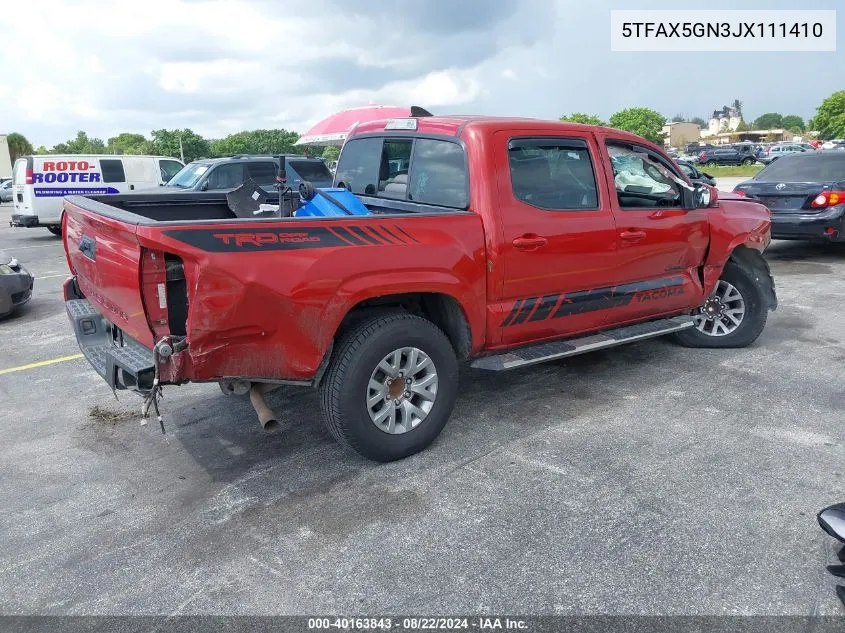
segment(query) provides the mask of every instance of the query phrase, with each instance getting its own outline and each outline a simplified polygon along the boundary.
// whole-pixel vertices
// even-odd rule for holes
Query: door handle
[[[639,230],[625,230],[620,233],[620,237],[625,241],[636,242],[644,239],[647,235],[645,231]]]
[[[535,250],[544,246],[549,242],[546,238],[533,234],[526,234],[514,239],[512,243],[514,247],[520,250]]]

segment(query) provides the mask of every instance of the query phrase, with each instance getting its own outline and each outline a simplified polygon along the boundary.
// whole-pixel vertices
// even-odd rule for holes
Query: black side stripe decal
[[[539,299],[535,297],[533,297],[528,299],[524,302],[523,306],[518,313],[511,324],[514,325],[524,322],[531,312],[538,300]]]
[[[357,227],[348,227],[348,231],[363,241],[368,244],[377,245],[383,244],[381,242],[367,233],[361,228],[356,226]]]
[[[612,287],[562,294],[554,294],[541,297],[530,297],[514,301],[510,311],[500,326],[512,326],[527,322],[534,322],[624,306],[630,304],[636,296],[642,293],[659,292],[657,299],[683,293],[684,277],[679,276],[643,281]],[[645,294],[640,300],[652,298]]]
[[[561,296],[559,293],[555,295],[549,295],[545,296],[540,300],[540,304],[531,316],[529,320],[532,322],[546,319],[549,315],[551,311],[557,303]]]
[[[207,252],[250,252],[362,246],[383,246],[392,245],[397,242],[407,244],[405,240],[396,235],[400,232],[416,243],[420,242],[399,227],[394,225],[389,232],[393,239],[389,238],[373,228],[365,230],[358,226],[347,227],[335,225],[329,226],[307,226],[303,227],[293,223],[285,223],[284,225],[260,226],[249,228],[235,228],[227,225],[210,229],[168,229],[163,231],[163,235]]]
[[[386,234],[400,243],[406,243],[405,240],[398,237],[392,232],[391,232],[389,228],[383,225],[380,225],[380,229]]]
[[[409,234],[403,229],[400,226],[396,225],[395,229],[400,232],[411,240],[416,243],[420,243],[419,241]]]
[[[509,325],[512,320],[516,315],[519,311],[524,300],[520,299],[520,300],[515,301],[509,313],[503,321],[501,325],[505,326]]]

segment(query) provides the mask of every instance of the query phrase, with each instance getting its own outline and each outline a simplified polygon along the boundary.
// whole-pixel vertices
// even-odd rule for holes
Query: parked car
[[[786,143],[779,143],[767,147],[762,154],[757,157],[758,161],[764,164],[768,164],[784,156],[791,154],[817,151],[808,144]]]
[[[0,183],[0,202],[11,202],[13,198],[13,194],[12,181],[8,180]]]
[[[34,278],[15,258],[8,254],[0,251],[0,319],[8,316],[21,306],[27,303],[31,298],[34,282]]]
[[[440,434],[458,397],[458,361],[482,370],[503,371],[669,333],[687,347],[744,348],[758,337],[777,298],[763,251],[769,242],[769,212],[762,204],[735,196],[721,201],[709,185],[690,185],[681,169],[652,142],[616,129],[537,120],[452,116],[412,118],[362,123],[347,138],[338,162],[335,188],[321,192],[327,218],[234,219],[221,193],[105,198],[68,197],[66,201],[66,255],[73,275],[63,285],[68,314],[83,354],[111,387],[138,389],[154,404],[161,385],[218,380],[225,391],[258,393],[253,381],[319,387],[323,418],[335,439],[371,459],[388,462],[420,452]],[[180,207],[193,207],[196,220],[174,222],[168,216]],[[395,172],[390,161],[403,157],[408,163]],[[361,216],[347,206],[365,209]]]
[[[171,193],[177,190],[183,192],[208,191],[226,191],[235,189],[250,178],[265,190],[275,189],[280,157],[270,155],[264,156],[240,155],[235,157],[198,160],[191,163],[178,173],[163,189],[163,193]],[[309,181],[316,187],[330,187],[333,177],[325,162],[319,158],[295,155],[285,155],[287,181],[295,190],[302,181]]]
[[[693,183],[698,182],[710,185],[716,187],[716,180],[710,175],[697,169],[695,165],[685,160],[677,160],[675,161]]]
[[[124,193],[147,187],[163,185],[184,166],[178,159],[160,156],[78,155],[37,155],[18,158],[15,162],[13,172],[14,209],[10,225],[17,227],[45,227],[54,235],[61,235],[62,209],[63,198],[68,195],[104,195]]]
[[[728,147],[702,151],[699,156],[699,165],[750,165],[756,162],[757,158],[748,146],[738,147]]]
[[[772,237],[779,239],[812,239],[828,241],[843,241],[845,228],[845,152],[818,150],[817,151],[787,155],[768,165],[749,180],[738,184],[733,192],[759,200],[770,209],[772,216]]]
[[[821,149],[825,149],[826,150],[831,149],[835,149],[837,145],[845,145],[845,139],[832,139],[834,140],[829,140],[825,142],[821,145]]]

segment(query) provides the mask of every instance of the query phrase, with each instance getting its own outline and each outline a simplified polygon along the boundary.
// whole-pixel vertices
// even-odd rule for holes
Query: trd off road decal
[[[501,326],[511,326],[553,318],[557,318],[628,305],[633,301],[641,302],[659,300],[684,294],[684,277],[676,276],[666,278],[586,291],[582,291],[565,294],[555,294],[516,300],[508,314],[502,322]]]
[[[341,226],[320,227],[257,229],[231,229],[165,230],[165,235],[205,251],[214,252],[245,252],[355,246],[394,245],[399,244],[418,243],[416,239],[397,226],[374,225],[345,227]]]

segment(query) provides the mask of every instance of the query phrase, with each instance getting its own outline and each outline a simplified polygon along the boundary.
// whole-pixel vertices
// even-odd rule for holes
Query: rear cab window
[[[337,165],[335,180],[337,186],[348,186],[352,192],[359,195],[398,200],[457,209],[467,209],[469,202],[468,174],[465,150],[458,140],[423,137],[391,137],[361,137],[350,139],[344,146]]]

